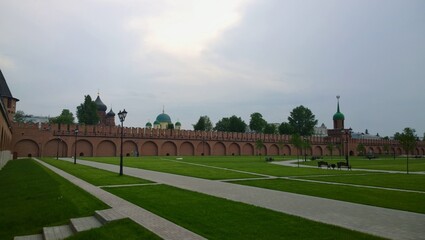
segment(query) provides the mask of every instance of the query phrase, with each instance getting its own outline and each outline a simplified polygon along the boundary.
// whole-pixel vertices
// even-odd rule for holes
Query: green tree
[[[294,134],[294,130],[291,125],[287,122],[282,122],[279,126],[279,128],[278,129],[280,134],[289,135],[290,135]]]
[[[174,124],[173,123],[169,123],[167,126],[167,129],[174,129]]]
[[[264,120],[262,115],[260,113],[256,112],[250,115],[251,117],[250,121],[249,126],[251,130],[256,132],[259,133],[263,133],[264,129],[265,128],[267,124],[266,120]]]
[[[255,147],[257,150],[257,155],[261,156],[259,155],[261,155],[261,151],[264,146],[264,144],[263,140],[259,139],[258,140],[257,139],[255,143]]]
[[[330,152],[331,156],[331,160],[332,160],[333,154],[334,144],[332,143],[328,143],[326,147],[329,152]]]
[[[72,112],[71,112],[67,109],[63,109],[61,114],[58,116],[50,119],[48,120],[52,123],[63,124],[73,124],[75,119]]]
[[[314,128],[317,124],[318,120],[315,119],[315,115],[313,114],[312,114],[311,110],[301,105],[297,107],[292,110],[289,117],[288,116],[288,121],[291,126],[296,134],[298,134],[301,136],[311,136],[314,132]]]
[[[193,124],[194,130],[199,131],[211,131],[213,128],[212,124],[209,117],[207,116],[201,116],[196,124]]]
[[[81,105],[77,107],[77,114],[78,122],[81,124],[94,125],[99,123],[99,117],[97,113],[97,106],[90,96],[91,95],[86,95],[85,98],[84,103],[80,104]]]
[[[409,172],[409,153],[410,153],[415,149],[417,142],[417,137],[415,133],[415,129],[413,129],[408,127],[404,129],[402,133],[396,133],[394,137],[395,140],[398,140],[403,149],[405,150],[407,159],[406,160],[406,167],[407,175]]]
[[[213,129],[217,131],[232,132],[245,132],[246,130],[247,125],[246,124],[240,117],[236,117],[234,114],[232,117],[228,118],[223,118],[217,122],[215,128]]]
[[[26,120],[25,119],[26,113],[25,115],[24,111],[19,110],[15,113],[13,121],[14,120],[15,122],[22,123]]]
[[[307,157],[307,149],[311,147],[311,145],[310,141],[306,138],[302,139],[302,146],[304,149],[304,161],[306,161]]]
[[[357,151],[359,155],[364,155],[366,151],[366,148],[364,144],[363,143],[359,143],[356,148]]]
[[[285,144],[284,143],[282,140],[279,140],[278,145],[280,150],[282,151],[284,147]],[[282,155],[284,155],[283,153]]]
[[[266,134],[275,134],[277,133],[277,129],[275,124],[267,123],[264,128],[263,132]]]
[[[300,152],[303,146],[303,140],[299,134],[293,134],[291,137],[290,143],[294,145],[298,151],[297,152],[298,166],[299,168],[299,158]]]

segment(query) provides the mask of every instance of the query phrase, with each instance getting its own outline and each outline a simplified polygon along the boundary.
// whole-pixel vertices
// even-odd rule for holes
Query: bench
[[[327,162],[323,161],[318,161],[318,167],[321,168],[323,166],[327,166],[325,167],[330,168],[330,166]]]
[[[349,165],[345,162],[337,162],[337,165],[338,169],[342,170],[340,169],[343,168],[348,168],[346,169],[351,170],[351,165]]]

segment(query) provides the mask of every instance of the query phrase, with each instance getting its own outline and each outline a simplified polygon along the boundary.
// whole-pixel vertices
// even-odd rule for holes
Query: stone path
[[[146,210],[136,205],[114,195],[100,188],[82,180],[44,162],[35,159],[36,161],[50,169],[79,187],[93,195],[105,203],[113,208],[113,210],[122,215],[129,218],[164,239],[169,240],[195,240],[206,239],[201,236],[192,232],[173,223]],[[81,164],[80,159],[77,164]]]
[[[176,187],[236,201],[254,205],[305,218],[379,236],[391,239],[425,239],[425,214],[421,214],[389,209],[321,198],[284,192],[253,187],[183,176],[140,169],[124,167],[124,174],[141,178],[156,182],[165,184]],[[82,160],[78,160],[77,163],[119,173],[118,172],[120,166]]]

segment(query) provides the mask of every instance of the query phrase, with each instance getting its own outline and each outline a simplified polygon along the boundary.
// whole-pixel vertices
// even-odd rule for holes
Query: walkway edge
[[[200,240],[205,238],[167,220],[144,209],[136,205],[114,195],[102,189],[82,180],[55,167],[37,159],[34,160],[81,188],[99,199],[119,213],[131,219],[140,225],[151,231],[165,240]]]

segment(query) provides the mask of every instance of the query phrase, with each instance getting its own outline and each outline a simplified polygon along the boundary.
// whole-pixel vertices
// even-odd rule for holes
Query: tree
[[[86,95],[85,98],[84,103],[80,104],[81,105],[77,107],[77,114],[78,122],[81,124],[94,125],[99,123],[99,117],[97,114],[97,106],[90,96],[91,95]]]
[[[298,151],[297,152],[298,166],[299,168],[299,157],[301,149],[303,146],[303,140],[299,134],[293,134],[290,141],[292,145],[293,144],[296,147]]]
[[[306,138],[304,139],[302,139],[302,146],[304,149],[304,161],[306,161],[307,155],[307,149],[311,147],[311,145],[310,141]]]
[[[332,143],[328,143],[326,147],[329,152],[330,152],[331,156],[331,160],[332,160],[333,154],[334,144]]]
[[[262,115],[260,113],[256,112],[250,115],[251,117],[250,121],[249,126],[251,130],[256,132],[258,133],[262,133],[267,124],[266,120],[264,120]]]
[[[365,145],[363,143],[359,143],[356,148],[357,151],[359,155],[364,155],[366,151]]]
[[[236,117],[234,114],[232,117],[228,118],[223,118],[217,122],[215,128],[213,129],[217,131],[232,132],[245,132],[246,130],[247,125],[246,124],[240,117]]]
[[[311,110],[301,105],[301,106],[294,108],[290,114],[291,115],[287,118],[289,123],[293,129],[293,133],[298,134],[301,136],[311,136],[314,132],[314,128],[317,124],[318,120],[315,119],[315,115],[313,114],[312,114]]]
[[[26,116],[24,112],[24,111],[19,110],[15,113],[14,117],[14,121],[18,123],[23,123],[25,120],[25,116]]]
[[[290,135],[294,133],[294,131],[291,125],[287,122],[282,122],[279,126],[279,128],[278,129],[280,134]]]
[[[263,132],[266,134],[275,134],[277,133],[277,129],[275,124],[267,123],[264,128]]]
[[[72,112],[71,112],[67,109],[63,109],[61,114],[58,116],[50,119],[48,120],[52,123],[63,124],[73,124],[75,119]]]
[[[170,123],[167,125],[167,129],[174,129],[174,124]]]
[[[407,127],[402,131],[404,132],[400,133],[397,132],[394,137],[395,140],[398,140],[403,149],[405,150],[407,158],[406,161],[406,167],[407,175],[409,172],[409,164],[408,166],[409,160],[409,153],[413,151],[416,146],[417,142],[417,137],[415,133],[415,129],[414,129]]]
[[[255,147],[257,150],[257,155],[261,155],[261,150],[264,146],[263,140],[259,139],[258,140],[257,139],[255,143]]]
[[[193,124],[194,130],[197,131],[211,131],[213,128],[212,124],[209,117],[207,116],[201,116],[196,124]]]

